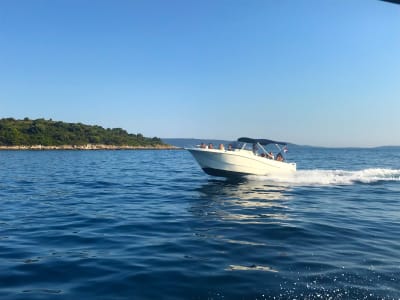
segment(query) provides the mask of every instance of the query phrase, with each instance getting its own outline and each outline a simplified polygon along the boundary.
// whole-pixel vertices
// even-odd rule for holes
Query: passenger
[[[212,143],[210,143],[208,147],[208,149],[214,149],[214,147]]]
[[[274,159],[274,156],[272,152],[270,151],[267,155],[269,159],[273,159],[272,160]]]
[[[228,151],[232,151],[233,149],[232,148],[232,144],[229,144],[228,147]]]
[[[224,146],[225,145],[221,143],[219,146],[219,150],[225,150]]]
[[[279,153],[276,158],[277,161],[284,161],[284,159],[281,153]]]
[[[258,148],[256,144],[253,144],[253,154],[256,155],[257,155]]]
[[[206,147],[206,146],[203,142],[200,144],[200,148],[205,149]]]

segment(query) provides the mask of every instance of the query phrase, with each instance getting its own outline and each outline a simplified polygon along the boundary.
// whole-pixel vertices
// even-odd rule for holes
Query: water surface
[[[400,299],[400,148],[366,149],[328,149],[297,147],[288,153],[298,164],[299,171],[293,176],[274,178],[251,176],[241,181],[229,181],[211,177],[203,173],[187,151],[0,151],[0,297],[6,299],[283,299],[291,298],[326,299]]]

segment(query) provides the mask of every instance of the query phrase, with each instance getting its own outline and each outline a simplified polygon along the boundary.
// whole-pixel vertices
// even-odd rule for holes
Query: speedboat
[[[191,153],[205,173],[215,176],[226,177],[234,177],[250,175],[259,175],[266,176],[290,174],[296,172],[296,164],[291,162],[287,162],[285,156],[287,149],[287,143],[265,139],[256,139],[243,137],[226,147],[222,143],[216,149],[212,144],[208,145],[203,144],[193,148],[185,148]],[[275,145],[279,151],[276,155],[266,149],[268,145]]]

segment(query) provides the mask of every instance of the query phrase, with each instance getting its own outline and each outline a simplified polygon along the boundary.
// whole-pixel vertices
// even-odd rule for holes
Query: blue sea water
[[[289,157],[298,163],[298,174],[284,178],[272,178],[252,176],[240,181],[213,178],[203,173],[187,151],[0,151],[0,299],[400,299],[400,148],[358,149],[339,149],[296,147],[290,150]]]

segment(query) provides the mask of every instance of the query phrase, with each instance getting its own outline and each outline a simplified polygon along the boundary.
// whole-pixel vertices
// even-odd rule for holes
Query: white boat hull
[[[236,149],[232,151],[227,150],[192,148],[186,149],[192,154],[200,166],[206,173],[210,175],[228,177],[232,176],[255,175],[261,175],[266,176],[271,175],[288,174],[296,172],[296,164],[278,161],[255,155],[252,151],[240,149]]]

